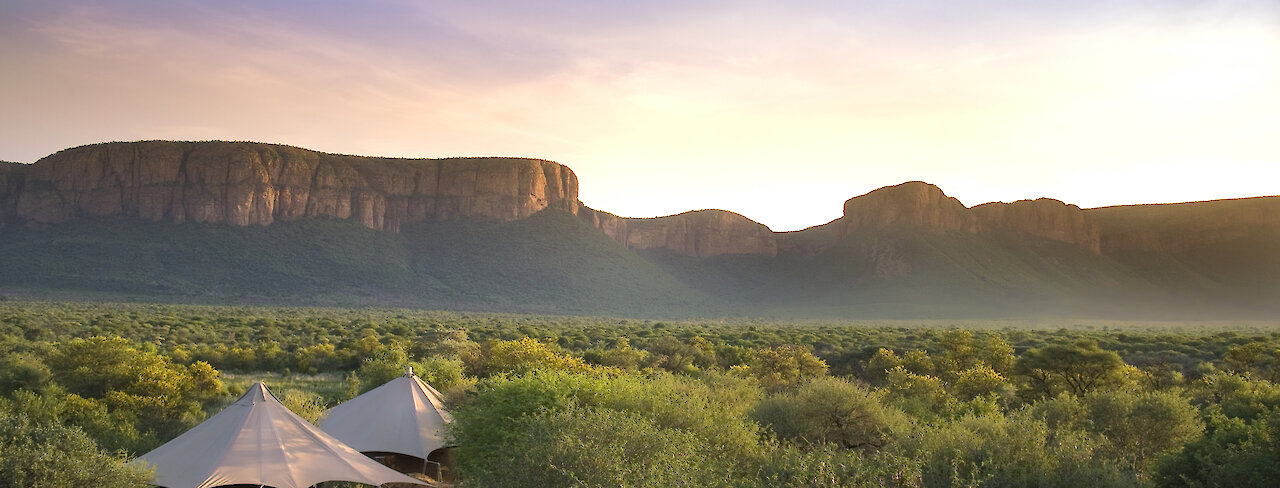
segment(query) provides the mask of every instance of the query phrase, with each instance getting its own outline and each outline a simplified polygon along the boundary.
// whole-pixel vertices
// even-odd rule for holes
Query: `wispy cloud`
[[[0,158],[30,160],[63,147],[114,139],[257,139],[338,152],[396,156],[525,155],[561,160],[579,172],[587,204],[627,215],[654,215],[710,206],[728,208],[783,229],[819,223],[838,214],[840,201],[879,186],[917,178],[937,183],[969,204],[1046,195],[1086,205],[1121,203],[1128,197],[1102,185],[1063,185],[1087,175],[1118,179],[1134,173],[1112,169],[1158,167],[1161,161],[1211,161],[1246,175],[1280,159],[1273,131],[1280,123],[1280,4],[1268,0],[1039,2],[982,0],[731,2],[496,1],[440,2],[385,0],[358,3],[318,1],[158,1],[86,2],[54,0],[0,4],[0,105]],[[1195,178],[1161,182],[1166,200],[1192,194]]]

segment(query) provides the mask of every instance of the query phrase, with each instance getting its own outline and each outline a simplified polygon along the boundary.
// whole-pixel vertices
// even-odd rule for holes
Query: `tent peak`
[[[234,404],[242,405],[253,405],[266,402],[268,398],[275,400],[274,396],[262,381],[256,381]]]
[[[413,369],[412,371],[412,366],[406,365],[405,368],[404,376],[408,377],[409,376],[414,376]]]

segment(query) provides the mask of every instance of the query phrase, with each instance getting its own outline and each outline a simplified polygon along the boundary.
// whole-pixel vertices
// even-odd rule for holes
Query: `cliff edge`
[[[224,222],[235,225],[268,225],[275,221],[320,216],[356,220],[368,228],[396,232],[407,223],[484,215],[505,220],[521,219],[547,208],[559,208],[575,214],[579,208],[577,176],[566,166],[545,160],[513,158],[400,159],[334,155],[281,145],[235,142],[147,142],[95,144],[61,151],[40,160],[21,171],[7,171],[0,174],[26,173],[15,183],[0,175],[0,202],[6,205],[9,222],[30,225],[56,224],[85,216],[128,216],[152,221],[187,222]]]

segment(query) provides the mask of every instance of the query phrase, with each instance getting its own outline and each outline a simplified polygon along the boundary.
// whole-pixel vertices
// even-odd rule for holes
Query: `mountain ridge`
[[[34,286],[50,289],[92,282],[94,289],[158,290],[199,295],[202,280],[221,297],[259,291],[250,275],[183,271],[140,263],[136,274],[110,261],[128,262],[129,236],[113,235],[107,222],[141,221],[165,225],[129,227],[162,242],[172,233],[175,245],[152,249],[151,259],[179,259],[207,266],[239,260],[295,278],[271,283],[306,283],[296,293],[323,294],[326,281],[340,292],[426,306],[530,307],[534,310],[702,310],[839,314],[896,313],[954,314],[1027,312],[1104,313],[1198,309],[1269,316],[1280,312],[1280,197],[1085,209],[1050,198],[965,206],[936,186],[918,180],[881,188],[846,200],[841,218],[799,231],[779,232],[730,211],[707,209],[648,219],[627,218],[587,207],[577,200],[577,178],[569,167],[550,161],[526,158],[397,159],[336,155],[264,143],[146,141],[90,145],[61,151],[30,165],[0,164],[0,237],[0,272],[56,276],[45,281],[0,277],[0,288]],[[350,258],[319,248],[294,246],[289,239],[307,239],[307,232],[318,232]],[[313,219],[331,219],[400,236],[381,238],[341,226],[304,224]],[[288,266],[221,246],[196,245],[202,239],[227,239]],[[332,261],[338,276],[289,252]],[[239,230],[183,229],[182,225],[229,225]],[[91,248],[95,239],[114,244],[99,252]],[[23,263],[23,253],[42,256],[40,263]],[[76,268],[103,270],[103,276],[82,275]],[[293,222],[303,223],[266,232],[252,231]]]

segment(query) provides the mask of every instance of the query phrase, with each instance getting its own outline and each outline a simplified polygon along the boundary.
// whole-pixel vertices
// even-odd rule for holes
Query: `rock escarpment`
[[[932,233],[955,233],[977,235],[1004,232],[1064,242],[1082,247],[1096,253],[1100,251],[1100,231],[1098,225],[1079,207],[1051,199],[1025,200],[1009,203],[995,202],[967,208],[957,199],[947,196],[939,187],[923,182],[915,181],[878,189],[845,202],[843,216],[831,223],[787,235],[783,240],[783,252],[811,255],[837,243],[846,236],[856,233],[884,233],[889,231],[907,229]]]
[[[65,150],[42,159],[26,169],[21,183],[0,196],[0,202],[9,201],[10,221],[30,225],[61,223],[84,216],[131,216],[153,221],[190,222],[224,222],[235,225],[268,225],[275,221],[317,216],[356,220],[372,229],[398,231],[402,225],[419,221],[484,216],[508,220],[519,219],[550,207],[577,213],[577,177],[568,167],[550,161],[512,158],[400,159],[334,155],[285,146],[257,143],[152,141],[148,142],[99,144]]]
[[[843,217],[838,220],[841,236],[860,231],[881,231],[893,228],[914,228],[937,232],[953,231],[976,234],[978,227],[977,218],[957,199],[948,196],[936,186],[918,181],[914,181],[879,189],[845,201]]]
[[[1005,230],[1072,244],[1088,249],[1095,253],[1100,253],[1100,228],[1081,208],[1054,199],[1042,198],[1034,200],[1022,200],[1009,203],[994,202],[976,206],[971,209],[984,231]]]
[[[0,162],[0,227],[4,227],[7,223],[16,220],[16,201],[21,183],[29,166],[15,163]]]
[[[592,224],[623,245],[631,249],[642,250],[658,248],[666,248],[685,255],[702,258],[733,254],[775,256],[779,249],[774,233],[767,227],[738,214],[721,210],[700,210],[662,217],[645,219],[623,218],[603,212],[594,211],[588,217]]]
[[[1280,233],[1280,196],[1261,197],[1184,203],[1119,206],[1091,209],[1084,211],[1100,224],[1102,230],[1101,247],[1103,253],[1137,252],[1154,253],[1179,253],[1200,246],[1237,239],[1253,234]]]

